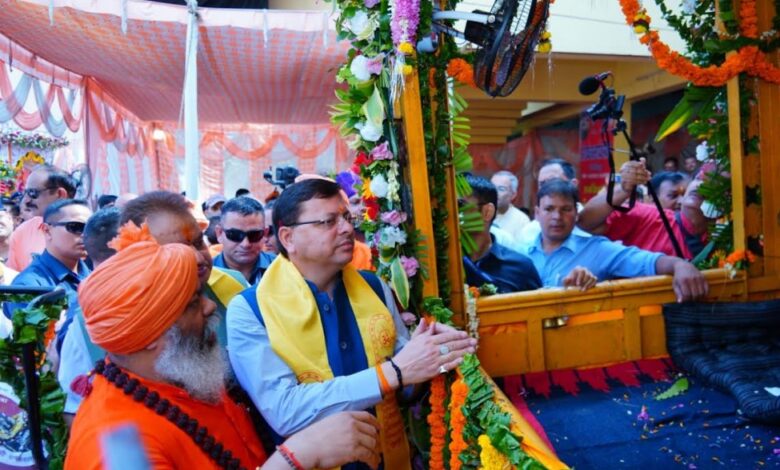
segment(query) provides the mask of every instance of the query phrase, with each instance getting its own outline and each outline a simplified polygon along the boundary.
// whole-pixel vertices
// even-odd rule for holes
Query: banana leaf
[[[719,94],[723,91],[723,87],[701,87],[691,86],[685,90],[683,97],[673,109],[663,122],[660,127],[654,141],[659,142],[669,135],[678,130],[698,116],[701,111],[708,108],[712,105]]]

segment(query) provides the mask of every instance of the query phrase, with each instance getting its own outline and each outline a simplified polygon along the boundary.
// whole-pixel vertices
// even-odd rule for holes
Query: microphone
[[[608,77],[612,75],[611,71],[608,71],[592,76],[587,77],[580,82],[579,87],[579,92],[583,95],[588,95],[592,94],[598,90],[604,80]]]

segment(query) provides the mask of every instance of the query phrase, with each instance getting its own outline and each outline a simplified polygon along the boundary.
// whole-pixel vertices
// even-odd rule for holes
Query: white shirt
[[[510,204],[510,206],[504,214],[497,212],[494,220],[493,225],[503,230],[516,240],[519,240],[522,229],[530,222],[530,218],[522,211]]]
[[[537,220],[533,220],[524,226],[517,238],[517,245],[520,247],[518,251],[525,254],[529,248],[533,245],[538,237],[541,233],[541,228],[540,224]],[[591,234],[581,229],[575,225],[572,233],[581,236],[589,237]],[[577,205],[577,212],[580,213],[583,209],[583,205],[578,202]]]
[[[66,400],[63,412],[75,414],[84,398],[71,390],[70,386],[73,380],[80,375],[85,375],[89,373],[94,366],[84,336],[85,333],[75,318],[71,323],[64,337],[60,353],[60,362],[57,376],[59,383],[66,395]]]

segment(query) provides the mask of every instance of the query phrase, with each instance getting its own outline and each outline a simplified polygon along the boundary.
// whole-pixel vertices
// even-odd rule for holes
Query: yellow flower
[[[413,68],[411,65],[407,64],[405,65],[404,65],[402,70],[403,74],[403,75],[407,76],[411,74],[413,72]]]
[[[481,467],[484,470],[502,470],[511,468],[511,465],[507,457],[502,454],[493,447],[488,436],[483,434],[478,439],[478,443],[481,449],[480,455]]]
[[[398,50],[403,53],[407,55],[410,55],[414,53],[414,48],[412,44],[408,42],[401,42],[398,47]]]
[[[369,198],[374,197],[374,194],[372,193],[370,188],[371,180],[370,178],[363,178],[362,187],[362,197],[366,199]]]
[[[545,42],[540,42],[537,47],[537,51],[540,53],[548,53],[552,50],[552,46],[551,42],[547,41]]]

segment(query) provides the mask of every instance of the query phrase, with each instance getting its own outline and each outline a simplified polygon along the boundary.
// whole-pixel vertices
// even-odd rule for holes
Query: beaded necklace
[[[238,458],[233,457],[232,452],[226,448],[209,433],[207,428],[200,425],[196,419],[191,417],[177,406],[172,404],[165,398],[161,399],[157,391],[151,391],[136,378],[131,378],[115,364],[101,360],[96,363],[94,372],[103,375],[107,381],[123,391],[126,395],[131,396],[133,400],[144,405],[177,426],[188,435],[205,454],[221,468],[232,470],[245,470]]]

